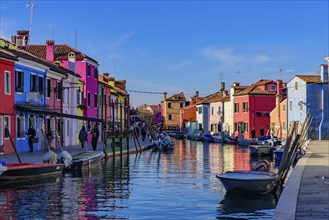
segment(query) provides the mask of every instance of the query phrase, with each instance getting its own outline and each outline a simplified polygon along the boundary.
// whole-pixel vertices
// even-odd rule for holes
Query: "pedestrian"
[[[260,135],[261,137],[264,136],[264,128],[262,126],[260,130]]]
[[[99,136],[99,132],[97,124],[96,124],[94,128],[93,128],[91,132],[92,136],[92,147],[94,151],[96,150],[97,146],[97,144]]]
[[[82,127],[79,133],[79,138],[78,136],[81,146],[81,150],[82,150],[86,149],[84,148],[87,140],[87,132],[84,125],[83,127],[82,125]]]
[[[256,132],[254,127],[251,132],[252,136],[252,139],[255,140],[256,138]]]
[[[141,131],[142,137],[142,141],[144,141],[146,137],[147,131],[146,130],[146,126],[142,126]]]
[[[30,149],[29,152],[33,152],[33,142],[36,135],[36,132],[31,123],[29,126],[28,132],[26,133],[29,137],[28,138],[28,144]]]

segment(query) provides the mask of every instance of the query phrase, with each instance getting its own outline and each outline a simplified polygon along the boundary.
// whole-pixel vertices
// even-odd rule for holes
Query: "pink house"
[[[86,107],[84,111],[84,116],[95,119],[99,118],[98,117],[98,67],[99,65],[97,61],[88,56],[72,47],[68,45],[56,45],[52,42],[48,40],[46,45],[29,45],[28,51],[37,56],[45,58],[52,60],[59,65],[68,69],[73,70],[81,76],[81,81],[84,82],[83,95],[83,105]],[[93,125],[89,120],[86,125],[93,127]],[[74,63],[70,62],[71,56],[74,57]]]
[[[264,80],[262,79],[236,94],[234,96],[233,107],[233,111],[234,131],[239,133],[240,135],[244,135],[244,138],[251,138],[251,131],[254,127],[256,131],[256,137],[260,136],[259,132],[262,127],[264,130],[264,135],[270,135],[270,112],[275,108],[276,102],[276,93],[277,89],[282,92],[282,81],[280,80],[278,84],[271,80]]]

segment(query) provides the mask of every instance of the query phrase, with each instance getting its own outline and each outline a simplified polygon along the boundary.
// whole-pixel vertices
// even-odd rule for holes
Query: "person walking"
[[[82,127],[79,133],[79,138],[78,136],[81,146],[81,150],[85,150],[85,145],[87,138],[87,132],[84,125],[83,127],[82,125]]]
[[[251,132],[252,136],[252,139],[255,140],[256,138],[256,132],[254,127]]]
[[[97,146],[97,144],[99,136],[99,132],[97,124],[96,124],[94,128],[93,128],[91,132],[92,136],[92,147],[94,151],[96,150]]]
[[[264,129],[262,126],[260,130],[260,135],[261,137],[264,136],[264,132],[265,134]]]
[[[36,135],[36,132],[31,123],[29,126],[28,132],[26,133],[29,137],[28,138],[28,144],[30,149],[29,152],[33,152],[33,141]]]

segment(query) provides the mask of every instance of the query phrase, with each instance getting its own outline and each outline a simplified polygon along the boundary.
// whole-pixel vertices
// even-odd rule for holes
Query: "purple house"
[[[73,70],[81,76],[81,81],[85,82],[84,83],[83,96],[83,105],[85,106],[84,115],[89,118],[98,118],[98,79],[98,62],[90,57],[70,46],[62,44],[56,46],[53,41],[47,41],[46,45],[29,45],[28,51],[37,56],[40,57],[46,58],[68,69]],[[87,127],[93,127],[95,122],[87,121]],[[74,56],[75,60],[75,63],[70,62],[70,55]]]

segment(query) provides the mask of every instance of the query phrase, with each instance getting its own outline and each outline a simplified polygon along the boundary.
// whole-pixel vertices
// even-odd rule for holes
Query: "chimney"
[[[233,86],[240,86],[240,82],[234,82]]]
[[[104,74],[103,72],[103,75],[109,77],[109,73],[105,72]]]
[[[321,64],[321,81],[324,82],[328,82],[328,65],[324,64]]]
[[[46,43],[46,59],[51,62],[54,62],[54,41],[52,40],[47,40]]]
[[[282,100],[282,93],[283,95],[282,88],[283,88],[282,84],[282,80],[277,80],[277,84],[276,88],[277,86],[276,95],[276,106],[280,105],[280,104]]]
[[[74,72],[76,71],[76,56],[74,52],[70,52],[68,55],[68,69]]]
[[[168,99],[167,98],[167,92],[164,92],[164,100]]]
[[[18,48],[19,49],[25,50],[27,48],[28,44],[29,35],[29,31],[25,30],[18,30],[17,32],[16,41],[16,45]]]
[[[200,97],[199,96],[199,91],[196,91],[196,98]]]
[[[222,82],[220,84],[220,91],[223,95],[223,91],[225,90],[225,84],[226,83]]]

